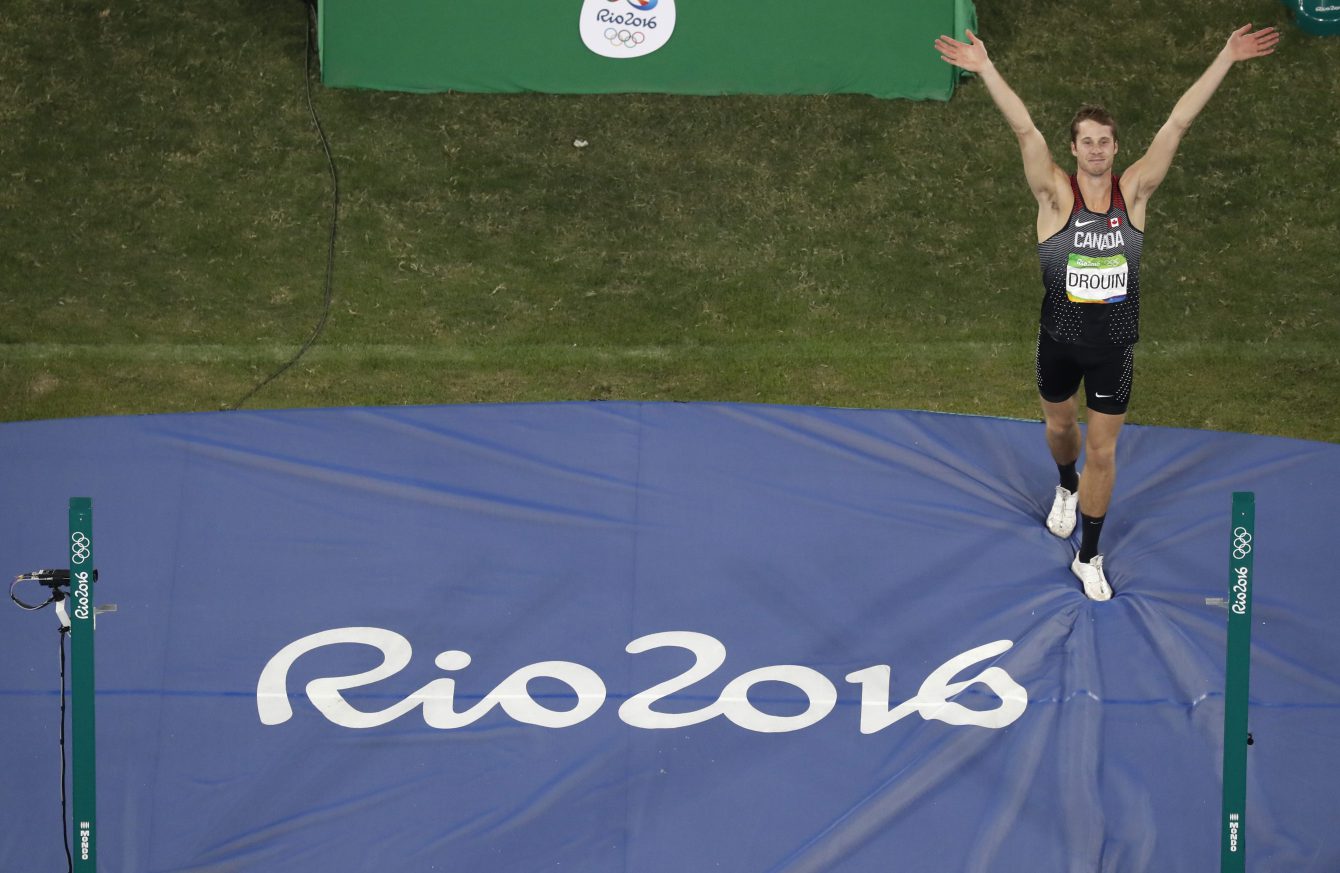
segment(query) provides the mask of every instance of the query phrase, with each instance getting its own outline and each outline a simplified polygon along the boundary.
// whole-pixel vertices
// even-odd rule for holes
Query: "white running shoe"
[[[1097,555],[1088,563],[1081,562],[1077,553],[1071,566],[1072,572],[1082,581],[1085,594],[1091,599],[1097,601],[1106,601],[1112,597],[1113,592],[1107,581],[1103,568],[1103,555]]]
[[[1072,493],[1059,484],[1056,489],[1053,505],[1046,520],[1046,526],[1053,535],[1063,538],[1070,537],[1076,525],[1078,497],[1077,492]]]

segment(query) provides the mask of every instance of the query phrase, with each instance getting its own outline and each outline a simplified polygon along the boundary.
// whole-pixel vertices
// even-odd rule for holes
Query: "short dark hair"
[[[1111,128],[1114,142],[1118,141],[1117,126],[1115,119],[1103,106],[1096,104],[1084,104],[1077,111],[1071,121],[1071,140],[1073,145],[1077,140],[1079,124],[1084,121],[1092,121]]]

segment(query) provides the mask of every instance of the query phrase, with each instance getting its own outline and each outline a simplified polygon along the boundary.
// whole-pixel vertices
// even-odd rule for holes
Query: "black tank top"
[[[1130,345],[1139,339],[1139,271],[1143,232],[1130,223],[1118,178],[1114,174],[1110,206],[1106,213],[1091,212],[1085,204],[1075,176],[1069,176],[1075,205],[1065,228],[1038,245],[1044,289],[1040,325],[1057,341],[1095,346]]]

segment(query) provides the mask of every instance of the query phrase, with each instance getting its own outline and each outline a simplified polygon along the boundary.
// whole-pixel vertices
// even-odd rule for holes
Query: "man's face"
[[[1079,121],[1076,136],[1071,146],[1072,152],[1076,159],[1078,171],[1094,175],[1103,175],[1111,170],[1118,148],[1111,127],[1092,120]]]

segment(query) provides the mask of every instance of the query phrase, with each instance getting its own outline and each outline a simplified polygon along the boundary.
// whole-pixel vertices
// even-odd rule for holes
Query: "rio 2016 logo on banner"
[[[306,685],[307,700],[331,722],[346,728],[364,729],[384,725],[418,708],[427,726],[443,730],[468,726],[497,706],[517,722],[548,728],[566,728],[584,721],[603,707],[608,695],[604,680],[586,665],[567,661],[546,661],[519,668],[468,710],[456,709],[456,680],[437,678],[392,706],[371,712],[355,709],[343,695],[345,691],[372,684],[396,674],[411,662],[412,648],[409,640],[394,631],[373,627],[346,627],[313,633],[283,647],[266,664],[257,683],[256,702],[262,725],[281,725],[293,716],[288,687],[289,668],[303,655],[326,646],[356,644],[380,649],[383,662],[373,669],[347,676],[315,678]],[[764,734],[803,730],[828,716],[839,702],[836,686],[824,675],[801,665],[775,665],[752,670],[732,679],[712,704],[690,712],[665,712],[651,705],[707,678],[726,662],[726,646],[712,636],[688,631],[668,631],[640,637],[625,647],[631,655],[666,647],[685,649],[695,656],[691,669],[632,695],[619,708],[618,717],[629,726],[646,729],[679,729],[722,716],[742,728]],[[1014,723],[1027,709],[1028,693],[1002,667],[988,666],[970,678],[953,681],[958,674],[985,661],[992,661],[1013,646],[1012,640],[998,640],[955,656],[930,673],[914,697],[890,709],[891,667],[881,664],[846,674],[846,682],[861,686],[859,728],[862,734],[876,733],[915,712],[924,720],[999,729]],[[806,710],[798,715],[778,716],[754,708],[748,690],[764,681],[791,685],[807,700]],[[551,709],[532,697],[527,683],[542,676],[568,685],[578,702],[570,709]],[[987,686],[1001,704],[991,709],[971,709],[949,699],[976,683]],[[453,672],[468,668],[472,659],[466,651],[450,650],[439,653],[434,662],[441,670]]]
[[[667,43],[674,30],[676,19],[675,0],[584,0],[579,18],[579,29],[583,43],[593,52],[604,57],[619,59],[640,57],[658,50]]]

